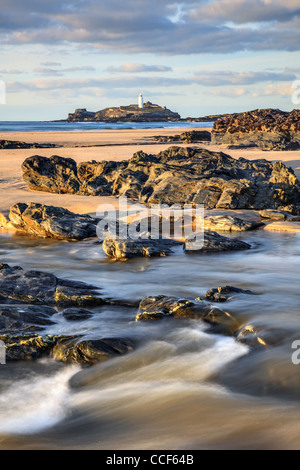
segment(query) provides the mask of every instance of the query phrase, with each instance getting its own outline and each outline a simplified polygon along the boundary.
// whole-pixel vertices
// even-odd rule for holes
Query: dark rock
[[[92,365],[106,360],[110,358],[124,354],[132,351],[134,346],[132,341],[128,339],[110,338],[103,338],[95,340],[89,340],[79,341],[75,338],[63,338],[58,341],[52,350],[52,354],[55,359],[64,362],[69,362]]]
[[[66,209],[58,207],[44,205],[36,203],[17,203],[10,207],[9,221],[12,227],[25,232],[31,235],[42,237],[48,237],[60,239],[79,240],[90,237],[96,237],[96,226],[99,220],[86,215],[75,214]]]
[[[62,313],[65,319],[69,321],[80,321],[91,318],[94,314],[90,311],[82,308],[71,307],[66,309],[62,312]]]
[[[249,161],[243,158],[235,159],[226,154],[193,147],[171,147],[155,155],[148,155],[141,151],[135,154],[130,160],[119,162],[84,162],[77,166],[74,160],[57,157],[48,158],[35,156],[27,158],[23,164],[24,178],[30,188],[44,191],[95,195],[100,194],[104,195],[125,196],[145,204],[204,204],[207,209],[217,208],[222,209],[275,209],[287,207],[289,212],[300,213],[300,185],[292,169],[279,162],[271,163],[265,160]]]
[[[45,143],[44,144],[34,143],[29,143],[18,141],[4,140],[0,140],[0,149],[21,149],[42,148],[52,148],[59,147],[55,144]]]
[[[52,349],[56,343],[59,337],[48,335],[40,335],[34,334],[30,335],[26,334],[17,335],[13,336],[5,334],[0,334],[0,339],[5,345],[5,357],[6,361],[12,361],[35,360],[50,354]]]
[[[284,112],[277,109],[259,109],[253,111],[238,113],[222,117],[215,121],[212,130],[212,144],[218,144],[223,143],[230,144],[232,148],[258,147],[267,150],[296,150],[300,148],[300,110],[296,109],[290,112]]]
[[[77,177],[77,166],[75,161],[70,158],[65,158],[58,156],[52,156],[49,158],[36,155],[26,159],[22,164],[23,176],[24,181],[28,183],[30,189],[63,194],[64,193],[69,193],[73,194],[78,192],[80,187],[80,183]]]
[[[161,240],[143,239],[119,239],[105,238],[102,246],[104,251],[110,259],[123,260],[130,258],[139,257],[166,256],[172,253],[170,246],[177,245],[176,241],[160,239]]]
[[[136,317],[136,321],[143,320],[149,320],[162,319],[167,317],[190,318],[200,319],[210,311],[210,307],[203,304],[195,303],[185,299],[182,299],[171,296],[158,295],[160,296],[152,296],[144,298],[140,303],[139,308],[139,312]]]
[[[219,286],[221,287],[213,288],[209,289],[206,293],[205,298],[210,301],[218,302],[222,302],[227,301],[229,297],[230,298],[235,294],[253,294],[253,292],[252,291],[239,288],[232,286]]]
[[[161,142],[180,142],[189,143],[204,142],[211,141],[211,133],[208,131],[198,131],[194,130],[192,131],[187,131],[179,135],[180,134],[172,135],[165,135],[155,136],[152,138],[156,141]]]
[[[33,331],[40,330],[46,326],[54,324],[54,323],[50,318],[56,311],[55,309],[47,306],[39,306],[33,305],[29,306],[17,305],[0,305],[0,332],[10,333],[11,334],[20,333],[20,331]]]
[[[250,245],[240,240],[226,237],[222,236],[215,232],[211,231],[204,232],[204,238],[203,243],[194,239],[187,239],[185,242],[184,249],[186,253],[209,252],[219,252],[235,250],[243,250],[252,248]]]
[[[103,304],[104,300],[99,295],[99,289],[94,286],[89,285],[82,282],[65,280],[58,278],[52,274],[33,270],[26,271],[18,266],[11,267],[6,264],[0,264],[0,291],[3,298],[11,299],[23,302],[29,304],[43,304],[50,305],[54,304],[63,305],[77,305],[82,306],[84,305]]]

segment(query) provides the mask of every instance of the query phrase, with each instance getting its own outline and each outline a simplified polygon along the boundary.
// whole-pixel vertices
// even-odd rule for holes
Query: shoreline
[[[21,166],[26,158],[33,155],[39,155],[47,157],[57,155],[68,158],[73,158],[77,163],[92,160],[100,161],[105,160],[120,161],[129,159],[138,151],[142,150],[149,154],[155,154],[172,146],[187,147],[196,146],[213,151],[221,151],[237,159],[241,157],[251,160],[260,159],[265,159],[272,162],[280,160],[287,166],[292,167],[297,177],[300,178],[300,151],[266,151],[258,149],[227,149],[227,145],[213,145],[207,142],[199,144],[190,144],[171,142],[165,143],[157,142],[151,139],[156,135],[175,135],[181,132],[182,128],[165,129],[163,129],[105,130],[97,131],[93,130],[79,131],[14,132],[9,134],[9,140],[40,143],[52,143],[61,146],[56,148],[8,149],[0,150],[0,212],[7,213],[11,205],[18,202],[33,202],[67,208],[71,212],[94,214],[101,203],[117,204],[118,199],[112,196],[83,196],[68,194],[59,194],[29,190],[27,184],[23,181]],[[8,133],[0,133],[0,139],[7,139]],[[198,130],[198,128],[189,127],[184,131]],[[201,130],[210,130],[210,128],[201,128]]]

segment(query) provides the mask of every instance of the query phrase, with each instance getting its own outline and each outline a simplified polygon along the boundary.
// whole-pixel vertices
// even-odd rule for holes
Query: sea
[[[177,129],[212,127],[214,122],[189,122],[185,121],[167,122],[148,122],[144,123],[132,122],[127,123],[121,122],[112,123],[102,122],[71,122],[59,121],[55,122],[47,121],[0,121],[0,132],[37,132],[60,131],[76,131],[115,130],[140,129],[170,129],[179,128]]]

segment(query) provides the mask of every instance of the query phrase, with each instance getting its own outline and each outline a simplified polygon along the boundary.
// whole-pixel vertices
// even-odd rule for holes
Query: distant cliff
[[[94,112],[87,111],[85,108],[76,109],[74,113],[70,113],[65,121],[70,122],[97,121],[112,122],[142,122],[165,121],[176,121],[181,119],[179,114],[159,105],[153,104],[150,102],[146,102],[143,108],[139,108],[138,105],[133,105],[116,107],[106,108],[102,110]]]

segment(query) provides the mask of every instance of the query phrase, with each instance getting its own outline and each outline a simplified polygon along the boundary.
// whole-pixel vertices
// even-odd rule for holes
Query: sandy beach
[[[57,148],[0,150],[0,212],[7,213],[11,205],[17,202],[36,202],[63,207],[77,213],[95,213],[99,205],[105,202],[116,204],[118,199],[111,197],[96,197],[65,194],[64,195],[33,191],[29,190],[22,178],[21,165],[26,158],[33,155],[49,156],[54,155],[73,158],[77,162],[93,160],[111,160],[118,161],[131,158],[134,153],[141,150],[147,153],[155,154],[170,147],[170,143],[158,143],[153,141],[152,137],[156,135],[173,135],[182,133],[182,129],[143,129],[138,130],[73,131],[47,132],[24,132],[0,133],[0,139],[23,141],[29,143],[51,143],[61,146]],[[244,157],[250,160],[263,159],[270,161],[281,161],[293,168],[298,178],[300,177],[300,151],[265,151],[257,149],[235,150],[227,149],[227,145],[213,145],[203,142],[200,146],[213,151],[222,151],[236,158]],[[186,131],[194,130],[191,126]],[[211,128],[201,128],[206,131]],[[183,147],[188,144],[178,144]]]

